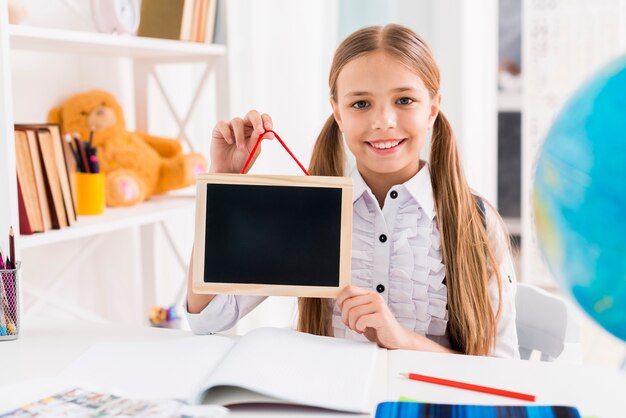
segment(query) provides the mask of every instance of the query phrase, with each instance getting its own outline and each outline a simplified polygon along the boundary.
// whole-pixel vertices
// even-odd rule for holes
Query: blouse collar
[[[429,168],[429,164],[425,163],[419,171],[410,179],[399,187],[404,188],[411,196],[422,208],[430,219],[434,218],[435,210],[433,192]],[[353,203],[360,199],[366,193],[375,201],[373,194],[368,186],[355,166],[350,174],[353,181]]]

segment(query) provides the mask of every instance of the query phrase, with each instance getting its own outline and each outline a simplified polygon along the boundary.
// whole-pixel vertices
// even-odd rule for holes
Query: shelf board
[[[124,35],[106,34],[97,32],[75,31],[17,25],[9,25],[9,40],[12,50],[24,50],[102,56],[126,57],[144,59],[190,61],[199,61],[225,55],[226,49],[224,45],[180,41]]]
[[[20,248],[29,248],[71,240],[153,223],[176,217],[193,217],[195,212],[195,200],[194,196],[179,195],[155,196],[148,201],[126,208],[106,208],[105,213],[101,215],[91,216],[80,216],[75,224],[60,230],[53,230],[20,237]]]

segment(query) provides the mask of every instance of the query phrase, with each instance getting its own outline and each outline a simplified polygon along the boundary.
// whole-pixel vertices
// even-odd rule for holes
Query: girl
[[[351,285],[343,290],[336,300],[300,298],[298,330],[308,333],[374,341],[382,347],[519,358],[515,322],[515,277],[504,228],[497,212],[472,194],[464,176],[452,129],[440,110],[439,71],[428,46],[410,29],[397,25],[363,28],[344,40],[335,53],[329,78],[332,113],[321,131],[314,148],[309,171],[312,175],[343,176],[345,164],[344,141],[357,160],[353,173],[353,236]],[[240,171],[258,135],[273,126],[271,116],[252,110],[244,117],[218,123],[213,132],[211,147],[211,171],[236,173]],[[189,282],[187,310],[190,327],[197,333],[212,333],[228,329],[260,303],[264,297],[193,294]],[[419,154],[430,132],[432,140],[429,164],[419,159]]]

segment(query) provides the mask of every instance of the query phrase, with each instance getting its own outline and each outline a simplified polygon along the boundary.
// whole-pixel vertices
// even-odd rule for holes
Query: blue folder
[[[414,402],[386,402],[378,404],[377,408],[375,418],[580,418],[580,414],[575,407],[561,406],[510,406],[470,405],[444,404],[433,404]]]

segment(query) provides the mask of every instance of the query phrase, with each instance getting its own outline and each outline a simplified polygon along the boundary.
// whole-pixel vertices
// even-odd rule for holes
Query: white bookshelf
[[[225,45],[207,44],[131,36],[122,36],[91,32],[81,32],[65,30],[14,25],[8,25],[8,31],[10,48],[14,50],[25,50],[87,55],[95,55],[107,57],[126,57],[136,59],[144,59],[157,60],[162,62],[173,61],[191,62],[196,61],[203,61],[216,57],[223,57],[226,53]]]
[[[193,63],[204,63],[206,68],[200,80],[198,90],[206,83],[214,83],[215,97],[211,98],[218,118],[225,118],[229,113],[227,49],[224,45],[207,44],[98,33],[12,25],[8,24],[6,8],[0,7],[0,139],[0,224],[0,231],[7,231],[10,225],[19,230],[13,127],[16,119],[13,113],[14,95],[19,92],[13,92],[11,58],[13,51],[60,54],[116,59],[121,57],[131,59],[134,85],[124,87],[126,92],[134,98],[136,129],[148,130],[148,78],[157,76],[155,69],[159,64]],[[188,190],[184,193],[174,193],[154,197],[147,201],[128,208],[106,208],[104,215],[79,217],[75,225],[59,230],[52,230],[28,236],[16,236],[16,256],[24,263],[32,264],[37,260],[29,260],[29,251],[23,251],[31,248],[48,246],[82,238],[94,237],[128,228],[138,228],[141,236],[141,266],[139,270],[145,287],[143,296],[144,313],[155,301],[155,277],[158,270],[154,248],[155,228],[169,219],[181,218],[192,219],[195,208],[195,199]],[[173,115],[184,134],[188,117],[181,118]],[[8,248],[6,233],[0,232],[0,248]],[[156,80],[172,112],[175,107],[169,102],[160,80]],[[194,97],[188,113],[192,113],[198,97]],[[179,261],[187,255],[176,254]],[[33,77],[37,77],[38,70],[33,70]],[[68,96],[75,91],[67,91]]]
[[[195,198],[191,196],[157,196],[141,204],[126,208],[107,208],[103,215],[89,216],[79,216],[77,222],[70,227],[59,230],[51,230],[44,233],[22,236],[20,245],[22,249],[53,244],[69,240],[82,238],[120,230],[122,229],[156,223],[175,217],[189,217],[194,215],[195,205]]]

